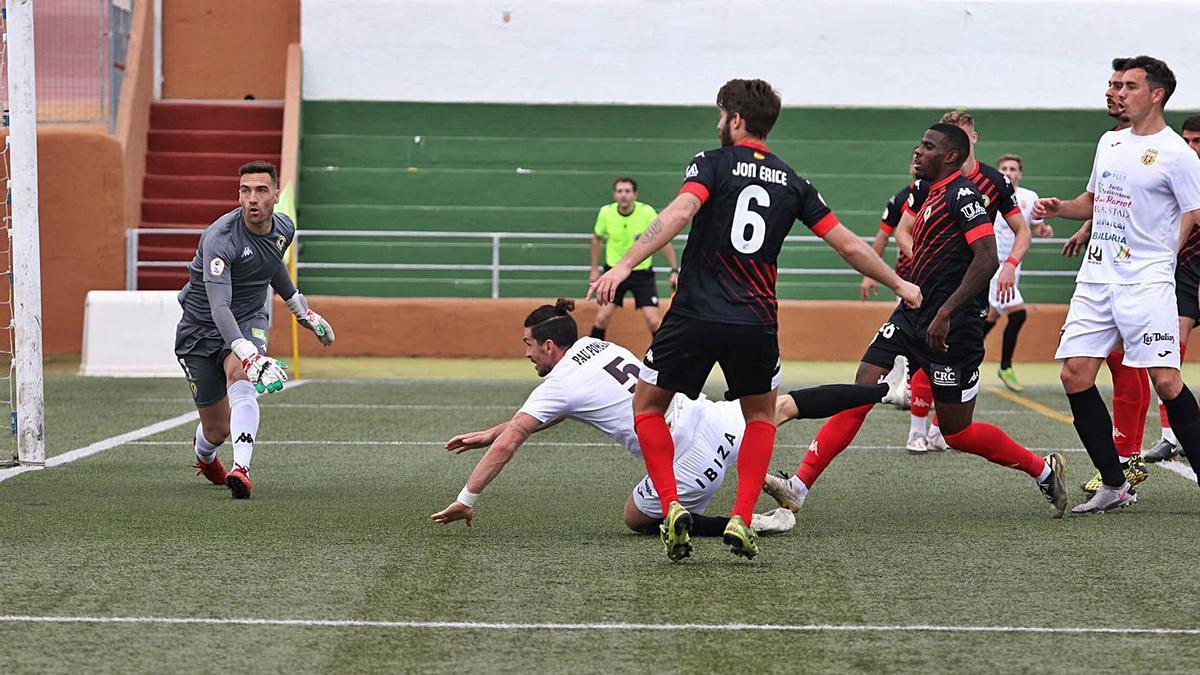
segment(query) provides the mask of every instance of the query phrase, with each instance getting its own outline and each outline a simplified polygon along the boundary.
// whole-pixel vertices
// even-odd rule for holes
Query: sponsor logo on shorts
[[[932,384],[938,386],[949,387],[958,386],[959,380],[957,371],[952,366],[948,366],[932,371]]]
[[[967,383],[968,387],[972,385],[979,380],[979,371],[975,370],[972,374]]]
[[[1174,344],[1176,339],[1174,334],[1168,333],[1148,332],[1143,335],[1142,341],[1146,346],[1156,342],[1168,342]]]
[[[1167,356],[1172,353],[1172,350],[1166,350],[1157,353],[1157,357],[1162,358],[1166,357]]]
[[[256,327],[251,329],[251,337],[265,342],[267,338],[265,329],[260,328]]]
[[[649,365],[653,362],[654,358],[653,354],[652,349],[648,349],[643,360],[643,363]]]

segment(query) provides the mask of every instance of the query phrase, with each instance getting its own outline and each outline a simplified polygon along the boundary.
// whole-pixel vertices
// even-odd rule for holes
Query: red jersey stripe
[[[810,228],[813,233],[819,237],[823,237],[840,223],[836,216],[831,211]]]
[[[966,242],[970,244],[986,236],[994,236],[994,226],[990,223],[989,223],[979,225],[965,233]]]
[[[701,184],[696,182],[685,182],[681,188],[679,194],[689,193],[694,195],[699,198],[702,206],[706,202],[709,196],[709,192],[708,188]]]
[[[889,225],[886,221],[881,221],[879,226],[879,230],[890,235],[894,232],[894,228]]]

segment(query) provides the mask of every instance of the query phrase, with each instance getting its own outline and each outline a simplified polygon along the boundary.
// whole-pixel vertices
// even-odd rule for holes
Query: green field
[[[191,475],[190,423],[88,457],[0,482],[0,672],[528,672],[1193,672],[1200,655],[1200,582],[1182,570],[1195,556],[1200,495],[1182,476],[1155,466],[1136,507],[1101,517],[1054,520],[1029,478],[957,452],[913,458],[901,451],[908,415],[883,408],[872,414],[854,446],[833,464],[800,512],[794,532],[761,540],[762,554],[751,562],[733,558],[716,540],[699,540],[693,557],[680,565],[667,562],[654,539],[624,531],[619,510],[644,467],[595,431],[571,421],[535,436],[480,500],[474,528],[434,525],[427,517],[453,500],[479,454],[449,456],[439,445],[455,433],[489,426],[509,416],[537,381],[527,363],[431,361],[374,365],[395,380],[317,379],[262,400],[263,424],[254,463],[255,497],[241,503]],[[49,455],[56,455],[191,410],[184,381],[90,379],[51,374],[47,382]],[[1018,440],[1038,450],[1066,449],[1072,488],[1091,474],[1072,427],[986,390],[977,417],[1002,425]],[[796,422],[781,429],[774,467],[794,470],[818,425]],[[1032,384],[1028,398],[1062,414],[1068,408],[1048,366],[1021,370]],[[786,371],[794,382],[849,377],[852,364],[794,365]],[[366,371],[312,360],[309,375]],[[722,512],[733,502],[733,475],[711,509]],[[1122,629],[1186,629],[1187,634]]]

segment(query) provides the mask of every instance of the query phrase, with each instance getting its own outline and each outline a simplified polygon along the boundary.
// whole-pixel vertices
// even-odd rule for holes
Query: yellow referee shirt
[[[606,239],[605,256],[605,264],[610,267],[615,266],[629,250],[637,238],[657,216],[655,209],[647,204],[635,201],[633,210],[627,217],[618,212],[618,204],[614,202],[602,207],[599,211],[594,231],[595,236]],[[635,270],[649,269],[652,265],[652,256],[633,268]]]

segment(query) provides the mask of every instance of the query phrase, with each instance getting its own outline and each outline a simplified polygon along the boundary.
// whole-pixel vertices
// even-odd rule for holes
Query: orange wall
[[[312,307],[329,319],[337,334],[336,346],[324,350],[306,330],[299,331],[302,355],[356,355],[520,358],[521,321],[534,307],[548,300],[514,299],[396,299],[325,297],[309,297]],[[894,306],[889,303],[806,301],[783,301],[780,308],[780,348],[784,359],[857,361]],[[1029,315],[1018,344],[1017,359],[1028,361],[1052,361],[1059,331],[1067,310],[1065,305],[1028,305]],[[639,314],[628,308],[616,313],[607,337],[640,354],[648,347],[649,337]],[[290,349],[290,313],[277,299],[276,318],[271,337],[273,353],[286,354]],[[582,335],[590,331],[596,305],[581,302],[575,314]],[[994,330],[987,344],[989,358],[999,353],[1000,330]]]
[[[162,0],[162,94],[164,98],[241,99],[248,94],[260,99],[283,99],[284,93],[287,45],[300,39],[300,0]]]
[[[39,206],[44,350],[46,354],[78,353],[81,348],[84,302],[87,291],[94,289],[124,289],[124,226],[123,218],[124,184],[122,149],[118,139],[100,130],[45,126],[38,131]]]

